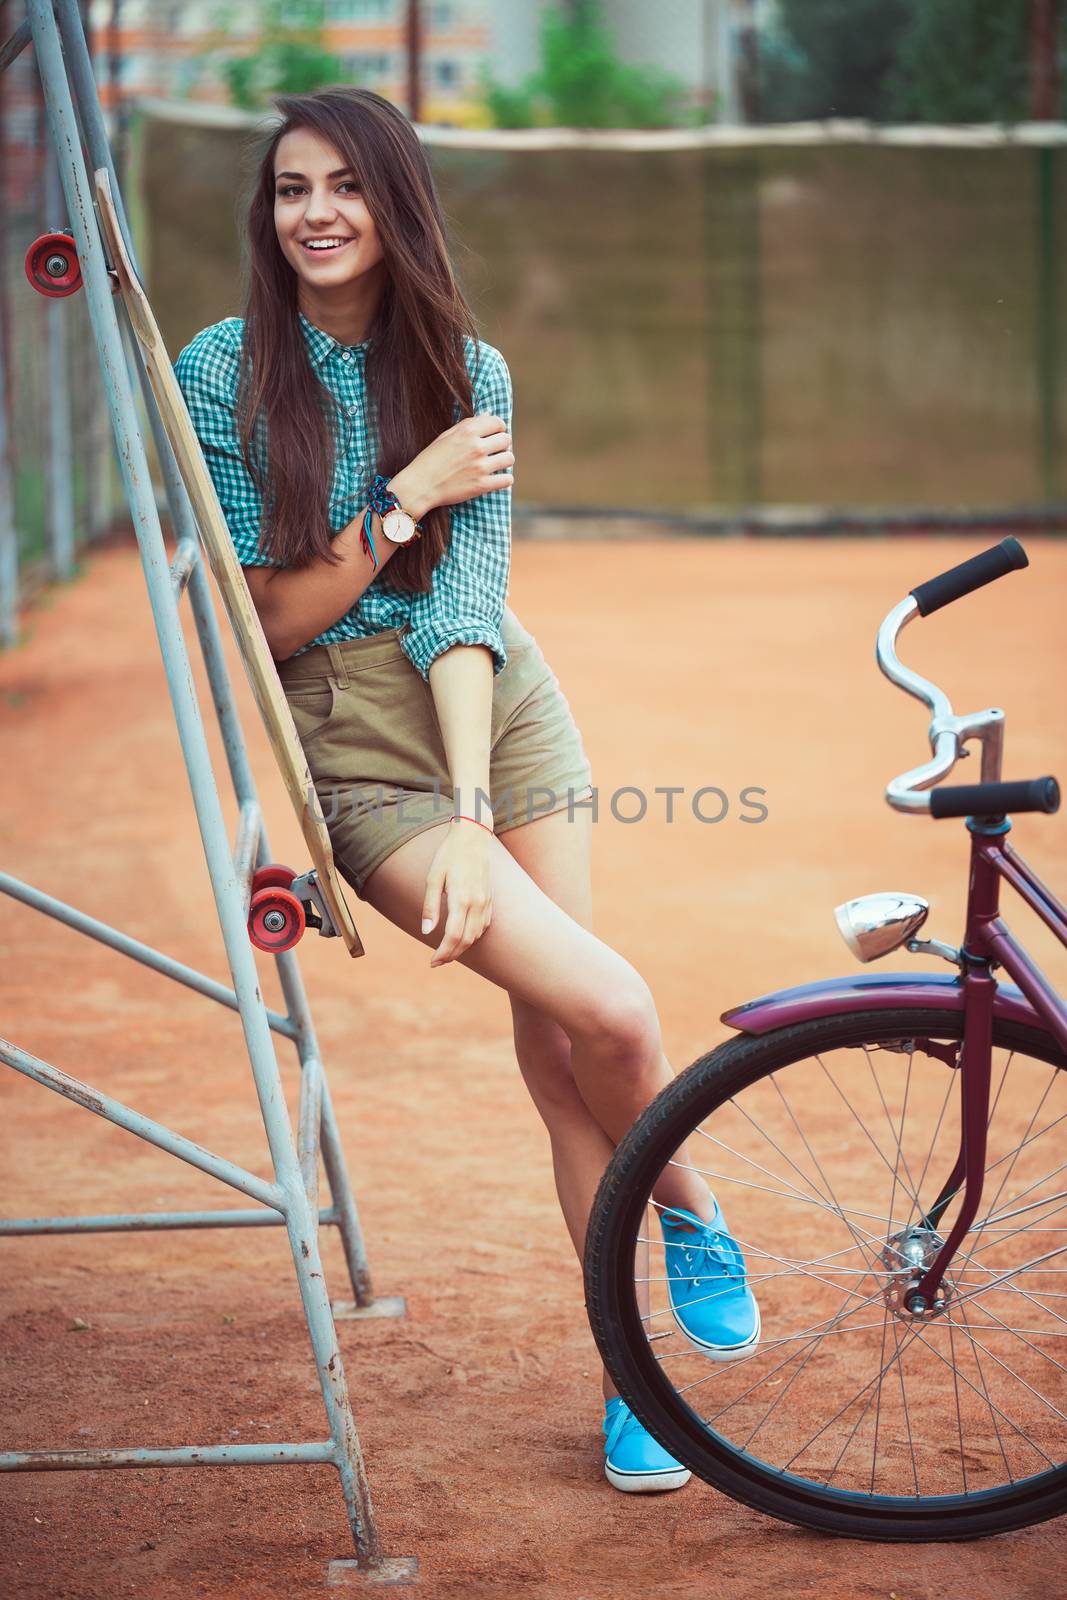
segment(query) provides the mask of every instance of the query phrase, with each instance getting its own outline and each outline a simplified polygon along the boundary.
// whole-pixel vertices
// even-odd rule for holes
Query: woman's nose
[[[336,213],[336,207],[328,193],[317,194],[313,192],[307,202],[305,214],[307,221],[322,221],[331,219]]]

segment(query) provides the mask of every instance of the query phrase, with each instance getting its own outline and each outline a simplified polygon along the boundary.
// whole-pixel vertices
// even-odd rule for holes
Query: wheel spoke
[[[838,1419],[842,1415],[875,1384],[881,1385],[888,1370],[898,1363],[903,1352],[898,1339],[896,1348],[888,1363],[826,1421],[784,1464],[784,1470],[789,1470],[795,1461],[811,1447]],[[914,1336],[906,1329],[904,1349]]]
[[[882,1163],[891,1174],[898,1170],[887,1158],[878,1143],[825,1064],[821,1055],[817,1055],[816,1059],[823,1072],[841,1099]],[[916,1197],[913,1195],[909,1197],[915,1202]]]
[[[918,1182],[915,1186],[916,1198],[911,1207],[904,1226],[909,1227],[914,1218],[921,1214],[922,1208],[918,1198],[922,1193],[924,1184],[942,1126],[953,1088],[953,1078],[951,1074],[946,1084],[945,1092],[931,1136]]]
[[[777,1074],[773,1074],[771,1080],[774,1088],[793,1124],[796,1128],[799,1136],[827,1188],[835,1209],[851,1232],[858,1246],[860,1242],[857,1233],[834,1195],[833,1188],[817,1160],[805,1135],[783,1091]],[[892,1218],[892,1207],[888,1215]]]
[[[899,1127],[894,1123],[873,1061],[871,1049],[865,1046],[863,1053],[884,1113],[896,1153],[896,1159],[892,1166],[892,1184],[888,1212],[890,1217],[894,1217],[897,1189],[902,1186],[900,1171],[902,1166],[908,1181],[906,1187],[910,1202],[908,1219],[917,1211],[921,1212],[918,1187],[914,1184],[903,1150],[903,1134],[911,1085],[913,1050],[907,1051],[907,1067]]]
[[[831,1333],[863,1332],[878,1327],[878,1323],[860,1324],[849,1327],[841,1325],[834,1327],[835,1323],[841,1324],[843,1317],[863,1309],[862,1305],[843,1312],[839,1311],[819,1324],[802,1332],[761,1343],[757,1350],[728,1364],[716,1364],[702,1377],[685,1384],[679,1393],[689,1392],[714,1380],[723,1380],[743,1365],[785,1345],[801,1343],[805,1341],[814,1342]],[[739,1403],[757,1388],[765,1384],[801,1352],[794,1349],[769,1372],[764,1374],[742,1394],[734,1397],[717,1416]],[[656,1358],[660,1361],[685,1357],[692,1360],[694,1352],[688,1350],[668,1353]]]
[[[712,1171],[693,1164],[671,1160],[669,1165],[692,1172],[703,1177],[737,1185],[820,1208],[848,1223],[846,1218],[830,1203],[814,1195],[807,1195],[791,1186],[787,1189],[776,1189],[738,1178],[730,1174]],[[778,1177],[753,1159],[716,1139],[701,1127],[692,1131],[718,1145],[726,1153],[735,1157],[771,1177]],[[890,1220],[877,1213],[862,1212],[855,1208],[848,1208],[857,1214],[875,1222],[884,1223]]]
[[[964,1493],[968,1492],[967,1469],[967,1458],[964,1445],[962,1415],[955,1345],[955,1327],[951,1320],[948,1322],[955,1409],[955,1417],[959,1442],[960,1459]]]
[[[987,1386],[983,1374],[982,1383],[982,1392],[992,1415],[1009,1425],[1015,1433],[1051,1466],[1055,1464],[1052,1460],[1006,1412],[989,1398]],[[927,1349],[946,1366],[951,1365],[945,1356],[932,1345],[924,1334],[920,1324],[916,1324],[916,1334]],[[975,1350],[985,1348],[980,1346],[979,1342],[974,1340],[967,1325],[957,1323],[955,1328],[967,1336]],[[974,1389],[974,1385],[967,1378],[965,1373],[959,1370],[959,1377],[965,1384]],[[1006,1456],[1004,1461],[1007,1468]]]
[[[1022,1141],[1016,1148],[1006,1169],[1001,1178],[996,1192],[986,1211],[986,1217],[991,1218],[995,1213],[997,1204],[1023,1150],[1029,1141],[1029,1135],[1045,1101],[1059,1077],[1058,1068],[1053,1068],[1047,1084],[1032,1114]],[[980,1224],[978,1224],[967,1255],[961,1264],[960,1271],[965,1270],[975,1247],[980,1231]]]
[[[916,1497],[920,1495],[917,1466],[912,1432],[903,1371],[901,1340],[899,1324],[893,1323],[893,1334],[897,1349],[896,1369],[900,1385],[902,1406],[908,1437],[909,1451]]]

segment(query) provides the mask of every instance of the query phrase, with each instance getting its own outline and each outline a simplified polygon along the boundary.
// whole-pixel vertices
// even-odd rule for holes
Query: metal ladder
[[[106,396],[232,981],[232,989],[9,875],[0,873],[0,891],[239,1013],[275,1175],[270,1183],[6,1041],[0,1041],[0,1062],[256,1200],[257,1209],[0,1220],[0,1233],[7,1236],[217,1227],[285,1226],[328,1421],[329,1437],[323,1441],[1,1453],[0,1471],[322,1463],[337,1469],[357,1557],[331,1563],[331,1582],[346,1581],[340,1567],[373,1581],[409,1582],[418,1567],[416,1557],[387,1558],[380,1549],[362,1451],[349,1396],[319,1250],[319,1224],[338,1227],[355,1300],[335,1308],[345,1317],[404,1315],[402,1297],[375,1298],[331,1097],[296,956],[292,950],[275,955],[288,1014],[266,1009],[245,919],[253,868],[272,859],[231,687],[192,510],[124,311],[112,294],[87,168],[107,168],[126,246],[137,265],[76,0],[27,0],[27,17],[0,49],[0,71],[32,40],[66,206],[85,287]],[[179,615],[179,602],[188,591],[240,815],[236,845],[229,843]],[[138,381],[162,470],[178,552],[172,568],[168,561],[134,396]],[[287,1115],[272,1031],[294,1042],[301,1067],[296,1137]],[[329,1186],[330,1204],[319,1206],[319,1155]]]

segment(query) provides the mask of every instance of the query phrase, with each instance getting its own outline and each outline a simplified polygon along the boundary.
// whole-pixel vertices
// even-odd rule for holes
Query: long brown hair
[[[298,276],[280,248],[274,222],[276,149],[281,138],[292,129],[308,128],[334,147],[353,172],[380,236],[387,275],[367,355],[367,383],[372,438],[377,437],[376,471],[394,475],[461,415],[473,414],[472,387],[465,360],[465,337],[478,338],[473,317],[454,275],[447,251],[443,218],[427,156],[410,121],[386,99],[368,90],[340,85],[311,94],[278,96],[273,102],[282,119],[262,152],[247,211],[244,271],[244,329],[237,399],[237,417],[244,460],[264,500],[261,547],[276,560],[297,568],[317,559],[340,560],[332,548],[329,506],[341,429],[332,397],[314,374],[298,318]],[[426,592],[433,568],[448,545],[450,520],[448,506],[435,508],[422,519],[423,536],[392,556],[382,582],[399,589]]]

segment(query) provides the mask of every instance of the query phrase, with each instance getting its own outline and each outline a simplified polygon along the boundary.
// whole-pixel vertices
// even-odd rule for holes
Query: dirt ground
[[[543,1600],[625,1600],[717,1596],[1001,1600],[1067,1594],[1063,1520],[977,1544],[909,1547],[831,1541],[758,1516],[696,1480],[671,1496],[620,1496],[601,1476],[598,1362],[584,1314],[580,1274],[554,1196],[547,1139],[515,1068],[507,997],[456,963],[431,972],[427,952],[354,900],[367,957],[352,963],[335,944],[308,938],[300,950],[379,1293],[407,1296],[406,1318],[340,1324],[340,1338],[386,1553],[419,1557],[419,1593]],[[881,887],[911,889],[932,899],[931,934],[956,940],[966,887],[961,828],[893,815],[882,799],[885,781],[926,757],[926,714],[880,678],[872,654],[878,621],[910,587],[994,540],[522,542],[515,549],[510,602],[552,662],[581,728],[601,798],[593,848],[597,934],[631,960],[656,993],[668,1055],[678,1071],[725,1035],[720,1011],[765,990],[855,969],[832,923],[836,902]],[[239,1230],[4,1241],[0,1449],[320,1439],[324,1418],[283,1233]],[[26,643],[0,660],[3,745],[0,867],[221,980],[226,965],[135,547],[97,552],[75,583],[46,595],[26,616]],[[333,1469],[288,1467],[12,1474],[0,1478],[0,1591],[13,1597],[295,1597],[322,1593],[330,1560],[353,1554]],[[12,900],[1,923],[5,1033],[26,1049],[261,1173],[270,1170],[238,1022],[233,1015]],[[958,712],[998,704],[1007,710],[1006,776],[1067,775],[1067,544],[1027,538],[1032,567],[908,630],[901,656],[945,686]],[[1,1208],[7,1217],[222,1206],[231,1201],[212,1181],[11,1072],[2,1075]],[[247,734],[276,857],[301,865],[297,833],[231,648]],[[1018,820],[1012,843],[1063,892],[1067,857],[1065,814]],[[1024,911],[1009,917],[1050,975],[1067,985],[1067,962]],[[711,784],[731,800],[721,823],[698,822],[688,801]],[[349,1294],[335,1233],[323,1243],[333,1295]],[[741,825],[741,789],[765,789],[766,822]],[[685,789],[671,824],[657,785]],[[271,961],[259,958],[269,1002],[280,1002]],[[625,786],[649,795],[646,817],[627,824],[637,805]],[[279,1041],[292,1104],[295,1056]]]

